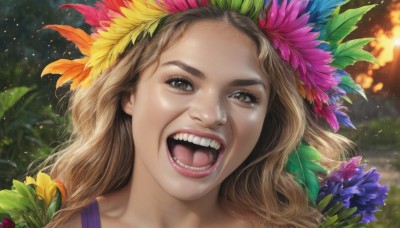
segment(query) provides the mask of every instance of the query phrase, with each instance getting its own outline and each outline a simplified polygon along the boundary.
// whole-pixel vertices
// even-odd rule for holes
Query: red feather
[[[126,7],[127,5],[124,0],[103,0],[104,3],[107,8],[119,14],[121,14],[121,7]]]

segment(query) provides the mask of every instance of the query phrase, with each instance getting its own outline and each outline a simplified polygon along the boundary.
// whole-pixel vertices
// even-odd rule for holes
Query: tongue
[[[190,146],[179,144],[177,144],[173,149],[173,156],[181,162],[189,166],[196,167],[204,167],[212,164],[213,160],[212,158],[212,154],[211,150],[202,147],[196,148],[194,151]]]

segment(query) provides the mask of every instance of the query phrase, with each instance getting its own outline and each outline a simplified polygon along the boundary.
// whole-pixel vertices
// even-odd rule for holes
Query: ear
[[[131,116],[133,115],[134,101],[134,95],[133,91],[129,91],[131,92],[126,92],[122,97],[121,102],[121,106],[124,112],[129,115]]]

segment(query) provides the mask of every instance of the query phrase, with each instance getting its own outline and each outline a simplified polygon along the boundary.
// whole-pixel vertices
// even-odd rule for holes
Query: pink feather
[[[112,19],[121,15],[121,7],[126,7],[126,0],[103,0],[103,2],[95,2],[95,6],[91,6],[82,4],[64,4],[59,7],[66,8],[71,8],[77,11],[82,14],[85,18],[85,22],[95,28],[95,33],[99,29],[103,30],[108,26]]]
[[[278,0],[271,0],[271,5],[266,15],[259,20],[259,26],[265,33],[274,46],[278,51],[283,60],[291,64],[294,70],[298,71],[300,77],[304,84],[305,90],[311,90],[314,98],[311,102],[315,102],[318,107],[322,107],[322,103],[328,103],[329,99],[324,91],[331,90],[337,83],[334,77],[334,68],[328,65],[332,60],[332,55],[328,52],[318,48],[320,41],[315,39],[319,33],[311,32],[312,28],[307,23],[310,15],[303,13],[305,6],[308,1],[291,1],[283,0],[279,7]]]
[[[74,9],[80,13],[85,17],[85,22],[90,25],[94,27],[102,27],[101,21],[109,21],[111,20],[108,15],[108,11],[103,3],[97,2],[95,6],[96,7],[80,4],[66,4],[59,6],[62,8],[70,8]]]
[[[208,5],[208,0],[199,0],[201,1],[195,0],[166,0],[162,1],[157,1],[158,3],[170,13],[175,13],[187,10],[193,8],[199,8],[199,7]]]
[[[336,110],[336,105],[333,105],[329,106],[325,105],[320,108],[316,107],[314,107],[314,112],[319,116],[323,117],[332,128],[335,131],[333,132],[337,132],[339,129],[339,124],[337,119],[334,113],[335,108]]]

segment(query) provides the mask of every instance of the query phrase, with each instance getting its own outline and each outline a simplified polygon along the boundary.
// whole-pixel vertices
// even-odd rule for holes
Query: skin
[[[209,20],[196,23],[190,27],[181,39],[161,54],[160,61],[151,65],[142,72],[136,91],[123,98],[122,103],[123,111],[132,116],[133,138],[135,145],[135,161],[132,179],[128,186],[116,192],[98,198],[100,207],[102,227],[122,226],[128,227],[256,227],[256,220],[250,221],[229,215],[221,206],[218,197],[221,182],[239,166],[248,156],[258,140],[267,111],[269,91],[269,82],[259,66],[256,46],[250,38],[226,22]],[[210,175],[200,178],[192,178],[182,175],[175,170],[168,159],[167,138],[175,133],[188,130],[196,134],[208,134],[221,138],[225,147],[220,163]],[[66,226],[76,227],[80,222],[80,216],[76,215]]]

